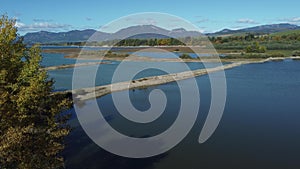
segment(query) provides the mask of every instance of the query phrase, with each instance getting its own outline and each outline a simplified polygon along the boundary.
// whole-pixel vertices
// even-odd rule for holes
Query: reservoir
[[[198,144],[198,138],[206,118],[210,106],[211,92],[210,83],[207,75],[196,77],[200,95],[200,102],[199,113],[195,124],[185,139],[168,152],[154,157],[142,159],[133,159],[121,157],[110,153],[97,146],[85,133],[80,126],[76,117],[76,113],[72,110],[73,115],[69,122],[73,129],[66,141],[66,148],[63,153],[66,163],[66,168],[75,169],[87,168],[116,169],[158,169],[175,168],[198,169],[202,168],[211,169],[229,168],[258,169],[272,168],[276,169],[300,167],[300,86],[300,61],[286,60],[281,62],[269,62],[262,64],[248,64],[225,71],[227,84],[227,99],[224,113],[218,128],[209,140],[202,144]],[[149,109],[150,105],[148,100],[149,94],[153,89],[161,89],[165,94],[168,101],[164,113],[155,121],[145,124],[138,124],[130,121],[121,116],[114,105],[111,94],[97,99],[98,105],[109,124],[118,131],[131,137],[149,137],[157,135],[170,127],[177,117],[180,106],[180,93],[176,82],[142,89],[118,92],[129,92],[131,101],[135,108],[142,111]],[[72,82],[72,69],[49,71],[50,76],[57,82],[55,86],[56,90],[63,90],[70,89]],[[103,65],[98,68],[103,70],[96,79],[96,85],[109,84],[113,70],[120,64],[116,61],[111,64]],[[157,75],[166,73],[158,70],[148,70],[138,74],[136,78],[151,75]],[[199,63],[187,63],[191,69],[198,69],[204,67]],[[173,66],[180,63],[159,63]],[[90,101],[86,101],[83,106],[89,106]],[[182,83],[189,84],[189,78]],[[84,68],[88,73],[88,66]],[[174,68],[174,72],[180,71]],[[72,60],[67,60],[72,64]]]

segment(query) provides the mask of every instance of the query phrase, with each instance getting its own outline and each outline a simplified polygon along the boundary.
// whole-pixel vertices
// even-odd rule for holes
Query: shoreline
[[[204,57],[199,59],[190,59],[170,58],[154,58],[142,56],[136,56],[132,55],[134,56],[124,57],[103,57],[93,58],[95,57],[90,58],[86,57],[82,58],[71,58],[69,59],[90,60],[101,60],[98,62],[88,62],[84,63],[68,64],[53,66],[52,66],[41,68],[43,70],[54,70],[71,68],[84,66],[88,66],[104,64],[109,64],[114,61],[121,61],[142,62],[178,62],[193,63],[191,62],[200,63],[214,63],[218,62],[225,63],[248,62],[259,62],[262,60],[276,61],[280,61],[286,59],[300,60],[299,56],[284,57],[280,57],[272,58],[272,57],[265,59],[260,58],[246,59],[241,58],[231,59],[224,59]]]
[[[199,69],[192,71],[188,71],[157,76],[151,76],[129,81],[115,83],[107,85],[98,86],[94,87],[77,89],[64,91],[64,93],[73,93],[73,98],[77,101],[82,101],[101,97],[105,95],[110,94],[114,92],[129,90],[131,89],[144,88],[152,86],[160,85],[176,81],[183,80],[204,75],[215,72],[234,68],[242,65],[260,63],[265,63],[271,61],[275,61],[287,59],[287,58],[270,58],[257,61],[245,61],[237,62],[217,67],[213,68],[205,69]],[[288,59],[299,59],[300,57],[289,57]]]
[[[94,60],[121,61],[129,61],[160,62],[221,62],[229,62],[252,61],[258,61],[266,58],[261,57],[253,58],[245,58],[241,57],[233,58],[225,58],[213,56],[204,56],[199,58],[201,59],[195,58],[191,59],[169,58],[156,58],[148,56],[141,56],[131,55],[128,57],[123,57],[127,54],[123,54],[129,51],[126,50],[129,49],[134,49],[132,50],[139,49],[145,49],[150,48],[144,46],[140,47],[136,46],[134,47],[116,47],[119,48],[123,48],[122,50],[118,50],[113,52],[116,56],[102,56],[106,53],[104,49],[100,54],[95,51],[94,52],[96,53],[82,53],[80,48],[71,48],[49,49],[43,49],[44,54],[45,53],[63,53],[65,58],[73,59],[86,60]],[[164,52],[168,52],[170,50],[169,52],[177,52],[183,53],[182,49],[183,49],[187,49],[192,50],[189,48],[194,46],[158,46],[160,47],[149,47],[151,48],[161,49],[162,48],[168,49]],[[175,48],[178,48],[182,50],[176,51],[174,51]],[[238,54],[236,53],[224,53],[227,54]],[[88,50],[84,50],[85,52],[89,52]],[[81,53],[80,57],[79,59],[78,57],[80,53]],[[154,53],[157,50],[153,50]],[[289,57],[285,57],[283,58],[287,58]]]
[[[166,52],[178,52],[193,53],[193,50],[190,48],[200,47],[198,46],[87,46],[77,47],[72,47],[66,46],[65,48],[49,49],[43,49],[43,52],[46,53],[62,53],[60,52],[67,53],[80,53],[80,52],[84,47],[91,48],[107,48],[107,50],[111,50],[115,52],[120,51],[119,49],[124,52],[134,52],[140,50],[153,48],[157,49],[161,49],[165,51]],[[180,51],[177,51],[178,50]]]
[[[54,66],[44,67],[40,69],[43,70],[47,70],[45,71],[54,70],[63,69],[72,68],[84,66],[100,65],[101,64],[110,64],[111,62],[102,61],[100,62],[89,62],[83,63],[69,64]]]

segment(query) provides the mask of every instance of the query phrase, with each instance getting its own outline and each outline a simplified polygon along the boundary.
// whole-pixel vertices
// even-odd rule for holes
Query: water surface
[[[78,124],[75,114],[70,122],[74,128],[67,140],[67,147],[64,153],[66,161],[66,167],[71,169],[88,168],[117,169],[149,169],[184,168],[191,169],[196,168],[217,169],[224,168],[263,169],[270,168],[274,169],[291,168],[296,169],[300,167],[300,107],[299,103],[300,97],[300,62],[288,60],[283,62],[271,62],[263,64],[253,64],[245,65],[226,71],[227,83],[228,90],[225,111],[220,124],[213,136],[202,145],[197,142],[198,138],[210,105],[211,92],[208,76],[196,77],[197,83],[200,89],[201,103],[199,110],[199,115],[195,125],[189,134],[181,143],[171,150],[161,155],[146,159],[129,159],[114,155],[105,151],[94,144],[87,136]],[[145,89],[129,91],[132,103],[138,110],[147,110],[150,106],[148,100],[149,93],[154,89],[160,89],[164,91],[168,99],[167,107],[163,115],[154,122],[144,125],[133,123],[123,118],[116,109],[109,95],[97,99],[99,106],[110,124],[118,131],[134,137],[145,137],[155,135],[163,131],[170,126],[177,116],[180,100],[180,95],[177,84],[174,82]],[[189,85],[189,80],[184,80],[185,85]],[[90,105],[88,100],[85,106]]]
[[[203,64],[198,62],[147,62],[137,61],[126,61],[125,65],[127,69],[124,71],[130,72],[137,67],[142,70],[134,79],[145,77],[168,74],[167,72],[151,68],[152,67],[158,67],[162,69],[167,68],[170,73],[175,73],[189,70],[193,70],[205,68],[209,68],[213,67],[220,66],[220,63],[207,63]],[[110,64],[106,64],[87,66],[77,67],[77,69],[81,71],[81,73],[79,81],[82,82],[82,87],[90,87],[102,85],[111,84],[112,82],[112,78],[116,69],[119,65],[121,61],[106,61]],[[68,90],[72,89],[72,80],[73,76],[74,68],[69,68],[65,69],[60,69],[48,71],[50,78],[53,78],[55,81],[55,90]],[[75,64],[77,59],[64,58],[64,54],[52,54],[44,53],[42,63],[43,66],[56,66],[66,64]],[[90,79],[95,79],[95,84],[91,85],[85,85],[86,81]],[[101,60],[79,60],[80,63],[87,62],[98,62]],[[97,74],[96,77],[92,77],[92,71],[97,70]],[[133,79],[125,79],[114,81],[116,82],[132,80]],[[155,55],[155,51],[149,54]],[[222,64],[228,64],[227,62]],[[185,69],[187,65],[188,69]]]

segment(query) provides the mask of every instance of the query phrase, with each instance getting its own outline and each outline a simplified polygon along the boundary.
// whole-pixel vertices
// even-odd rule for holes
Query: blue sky
[[[81,30],[89,28],[96,29],[120,17],[135,13],[144,12],[160,12],[167,13],[181,17],[191,22],[205,32],[214,32],[226,28],[235,29],[265,24],[278,23],[285,23],[300,24],[300,14],[299,10],[300,0],[270,1],[255,0],[247,1],[218,1],[184,0],[153,0],[145,1],[139,0],[119,1],[115,0],[103,1],[99,0],[87,1],[63,0],[53,0],[49,1],[35,0],[1,0],[0,7],[0,14],[6,13],[11,17],[15,17],[21,34],[43,30],[56,32],[77,29]]]

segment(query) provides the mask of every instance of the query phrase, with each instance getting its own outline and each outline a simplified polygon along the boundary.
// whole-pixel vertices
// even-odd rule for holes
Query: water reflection
[[[270,168],[274,169],[291,168],[300,168],[299,156],[300,148],[300,122],[299,104],[300,96],[300,62],[292,61],[286,61],[284,62],[273,62],[262,64],[245,65],[231,70],[226,71],[228,90],[226,107],[224,115],[218,128],[212,137],[205,144],[199,144],[197,140],[207,114],[210,104],[210,85],[207,76],[198,77],[197,82],[200,89],[201,104],[197,121],[189,135],[177,146],[165,154],[151,158],[145,159],[131,159],[117,156],[107,152],[100,148],[90,140],[79,125],[75,115],[70,122],[74,128],[71,134],[68,138],[66,151],[62,154],[66,157],[66,167],[73,169],[79,168],[136,169],[153,168],[157,169],[174,168],[206,168],[210,169],[229,168]],[[136,137],[145,137],[157,134],[165,129],[172,124],[177,115],[176,111],[178,104],[179,93],[177,92],[175,82],[142,90],[130,91],[131,99],[134,105],[137,109],[144,110],[148,108],[147,96],[152,89],[157,88],[164,90],[167,94],[169,107],[160,119],[151,125],[134,127],[135,124],[125,121],[116,111],[111,101],[110,95],[98,99],[98,103],[104,113],[105,118],[112,126],[125,134]]]

